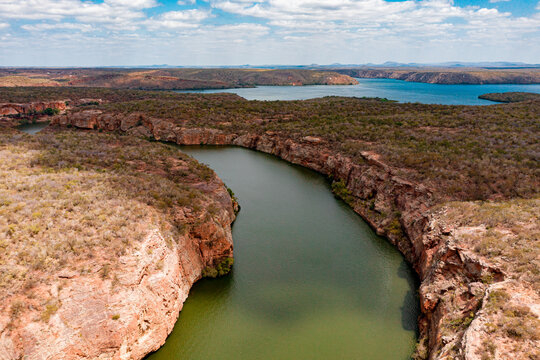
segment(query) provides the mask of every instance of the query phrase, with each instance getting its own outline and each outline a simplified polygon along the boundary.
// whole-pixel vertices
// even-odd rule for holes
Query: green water
[[[147,359],[218,360],[341,359],[408,359],[415,343],[418,305],[415,295],[417,284],[412,271],[395,248],[374,233],[363,220],[342,202],[333,197],[327,180],[315,172],[290,164],[271,156],[240,148],[228,147],[182,147],[181,149],[212,168],[236,194],[242,207],[233,228],[235,263],[233,273],[223,278],[202,280],[193,287],[172,333],[163,347]]]

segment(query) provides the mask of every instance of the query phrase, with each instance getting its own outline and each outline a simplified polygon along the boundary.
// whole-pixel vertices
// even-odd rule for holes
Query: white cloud
[[[514,58],[518,60],[539,59],[540,49],[530,45],[540,42],[540,12],[518,18],[511,14],[478,6],[457,6],[453,0],[410,0],[395,2],[380,0],[206,0],[204,6],[197,7],[195,0],[177,0],[176,5],[192,5],[189,10],[164,11],[157,0],[105,0],[99,3],[87,0],[0,0],[0,29],[10,29],[3,32],[0,44],[0,63],[12,63],[18,54],[11,50],[10,44],[28,44],[25,50],[28,54],[39,49],[39,41],[46,43],[49,48],[42,48],[40,53],[53,52],[52,48],[61,49],[55,53],[73,52],[82,62],[93,61],[97,64],[125,64],[135,60],[139,63],[175,63],[186,62],[190,64],[273,63],[287,63],[376,62],[380,60],[417,61],[434,61]],[[212,20],[218,17],[232,23],[225,25]],[[535,8],[540,11],[540,1]],[[143,49],[153,48],[152,53]]]
[[[41,23],[39,24],[27,24],[20,27],[24,29],[30,31],[36,31],[59,30],[77,30],[81,31],[86,32],[94,30],[94,29],[91,25],[78,23],[57,23],[53,24],[45,23]]]
[[[359,33],[363,32],[381,38],[387,35],[401,36],[404,42],[429,38],[436,40],[440,35],[444,38],[452,37],[456,39],[463,37],[469,42],[466,32],[472,33],[488,29],[502,29],[492,33],[492,38],[496,41],[502,30],[509,31],[505,34],[516,39],[524,34],[538,32],[540,28],[540,20],[539,16],[527,18],[514,18],[508,13],[502,13],[497,10],[478,7],[463,7],[455,6],[453,0],[427,0],[419,1],[411,0],[400,2],[389,2],[382,0],[299,0],[295,1],[285,0],[252,1],[242,0],[212,0],[212,5],[221,10],[239,15],[256,17],[265,19],[272,25],[282,29],[289,34],[295,31],[303,33],[312,33],[333,31],[338,32]],[[379,29],[378,34],[372,29]]]
[[[94,3],[89,1],[71,0],[41,0],[37,1],[31,0],[0,0],[0,18],[9,19],[48,20],[60,21],[66,18],[73,18],[80,22],[105,23],[109,23],[115,28],[135,19],[145,18],[145,14],[141,10],[157,6],[156,0],[106,0],[102,3]]]
[[[153,30],[161,28],[175,29],[192,28],[197,27],[200,22],[210,17],[212,15],[207,11],[195,9],[190,10],[178,11],[172,11],[164,13],[154,18],[150,19],[144,23],[149,29]]]

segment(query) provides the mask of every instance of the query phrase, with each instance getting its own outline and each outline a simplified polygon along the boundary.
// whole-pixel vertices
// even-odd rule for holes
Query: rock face
[[[65,101],[53,101],[51,102],[37,102],[25,104],[18,104],[10,103],[0,104],[0,116],[15,115],[22,115],[41,112],[48,108],[62,110],[66,110],[67,106]]]
[[[381,235],[385,236],[401,251],[420,277],[420,302],[422,314],[419,320],[420,340],[414,357],[418,359],[480,359],[482,355],[470,350],[473,342],[486,339],[487,334],[468,325],[467,317],[474,316],[483,306],[482,300],[492,287],[504,282],[505,276],[502,271],[474,253],[469,245],[460,243],[455,236],[456,226],[444,221],[444,213],[434,210],[435,201],[431,192],[422,185],[409,182],[395,175],[394,169],[383,163],[376,154],[367,152],[362,154],[364,161],[360,163],[328,150],[323,139],[310,137],[294,140],[272,132],[263,134],[227,133],[215,129],[185,128],[164,120],[147,118],[140,114],[126,116],[109,114],[88,114],[88,122],[81,121],[76,117],[66,115],[57,117],[52,123],[63,125],[70,125],[108,130],[117,130],[149,136],[159,140],[185,144],[236,145],[275,155],[287,161],[313,169],[344,184],[346,190],[340,195]],[[487,277],[491,282],[484,282]]]
[[[91,359],[140,359],[161,347],[172,330],[192,285],[207,271],[225,263],[230,265],[233,254],[231,227],[238,206],[231,199],[223,182],[215,175],[207,180],[184,184],[202,197],[200,208],[196,213],[189,207],[175,208],[171,221],[183,225],[183,232],[166,235],[167,229],[155,214],[155,209],[145,205],[143,214],[136,223],[123,220],[133,228],[131,234],[143,234],[141,239],[126,239],[125,251],[118,256],[118,267],[109,273],[106,253],[113,251],[107,245],[95,249],[86,262],[70,263],[69,269],[47,274],[47,280],[33,282],[27,290],[14,289],[0,293],[0,360]],[[83,117],[74,119],[76,126],[89,126],[96,117],[96,113],[85,113]],[[189,170],[185,163],[170,158],[168,164]],[[147,175],[160,176],[156,169]],[[98,240],[108,242],[101,233]],[[66,219],[50,219],[61,222]],[[106,219],[95,219],[101,223]],[[128,124],[136,125],[135,121]]]
[[[230,231],[232,216],[227,210],[222,213],[223,217],[221,225],[211,222],[200,225],[199,232],[183,237],[172,248],[158,231],[149,232],[138,251],[123,256],[120,261],[124,266],[113,280],[100,278],[99,274],[83,275],[77,273],[69,274],[58,274],[58,281],[49,288],[41,290],[46,297],[52,295],[58,298],[59,309],[45,322],[39,320],[40,314],[26,314],[20,325],[10,329],[8,313],[0,315],[0,356],[1,360],[29,359],[33,360],[52,359],[139,359],[162,346],[175,324],[179,313],[193,283],[200,279],[203,270],[218,260],[232,256],[232,239]],[[209,241],[218,246],[208,247]],[[32,316],[37,316],[37,322]]]

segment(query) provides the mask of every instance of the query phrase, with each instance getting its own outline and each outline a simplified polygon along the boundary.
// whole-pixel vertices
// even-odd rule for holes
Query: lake
[[[357,78],[359,85],[332,85],[296,86],[260,86],[253,88],[227,89],[221,90],[201,90],[179,91],[178,92],[214,93],[223,92],[238,94],[248,100],[299,100],[329,96],[366,97],[379,97],[404,102],[417,102],[429,104],[483,105],[496,104],[487,100],[478,99],[479,95],[496,92],[531,92],[540,93],[540,84],[536,85],[499,84],[495,85],[452,85],[430,84],[390,79],[363,79]]]

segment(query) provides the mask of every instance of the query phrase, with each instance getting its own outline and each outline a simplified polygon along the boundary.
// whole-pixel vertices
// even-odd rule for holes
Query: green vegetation
[[[507,92],[505,93],[491,93],[485,94],[478,96],[479,98],[496,102],[510,103],[528,101],[536,101],[540,100],[540,94],[535,93],[517,92]]]
[[[540,171],[537,155],[540,151],[539,131],[540,101],[488,106],[459,106],[393,103],[381,100],[332,97],[301,101],[248,101],[234,94],[214,94],[210,95],[82,88],[59,88],[44,89],[40,88],[0,88],[0,102],[18,102],[44,100],[99,98],[105,102],[100,105],[83,106],[79,109],[97,109],[117,113],[143,112],[149,116],[166,119],[186,127],[204,127],[239,133],[247,131],[262,134],[269,130],[299,140],[307,135],[325,139],[327,146],[358,161],[363,161],[362,151],[372,151],[381,155],[383,161],[397,168],[397,173],[404,178],[425,184],[444,200],[479,200],[509,198],[529,198],[538,192]]]
[[[44,115],[51,116],[58,114],[60,111],[56,108],[46,108],[43,112]]]
[[[383,99],[364,99],[331,97],[302,101],[247,101],[235,95],[225,94],[208,95],[98,89],[55,88],[45,92],[37,88],[0,90],[0,101],[27,101],[69,99],[100,98],[103,104],[87,103],[72,111],[95,109],[118,114],[143,113],[149,117],[165,119],[180,127],[220,129],[225,133],[273,134],[302,142],[306,136],[319,137],[323,145],[360,163],[366,162],[363,153],[367,151],[380,155],[380,160],[392,167],[394,173],[407,180],[423,184],[433,191],[444,221],[456,230],[454,237],[457,242],[504,272],[504,278],[539,294],[540,222],[540,169],[538,165],[540,150],[540,101],[535,100],[492,106],[454,106],[392,103]],[[191,181],[211,180],[214,176],[211,170],[186,158],[175,159],[168,146],[147,147],[146,142],[117,134],[103,135],[67,131],[41,134],[31,139],[10,134],[0,138],[0,157],[7,160],[0,164],[0,246],[4,251],[0,259],[0,287],[22,288],[31,284],[38,272],[61,267],[76,258],[79,271],[86,271],[84,260],[90,249],[107,248],[104,261],[110,265],[100,275],[113,278],[117,258],[142,236],[136,224],[150,215],[172,242],[176,233],[186,231],[184,224],[170,221],[177,207],[190,207],[195,212],[201,211],[198,200],[204,195],[188,186]],[[499,317],[488,327],[508,338],[533,340],[538,338],[539,323],[526,308],[516,307],[508,293],[498,290],[491,292],[486,309]],[[469,309],[445,322],[443,330],[453,334],[467,328],[477,315]],[[404,236],[399,212],[393,211],[385,224],[388,233],[395,237]],[[233,259],[227,259],[204,270],[204,277],[218,277],[230,271]],[[342,180],[332,183],[332,191],[349,203],[352,196]],[[476,280],[495,287],[501,276],[495,271],[485,273]],[[44,236],[52,232],[46,219],[62,219],[63,233],[52,226],[53,239]],[[363,205],[377,212],[375,199],[371,197]],[[425,346],[418,346],[417,355],[420,359],[425,353]],[[386,218],[390,215],[382,212],[378,216]]]
[[[348,202],[348,203],[352,201],[352,197],[350,192],[347,188],[345,183],[341,180],[339,181],[334,181],[331,186],[332,186],[332,191],[335,195],[337,197],[342,199],[346,202]]]
[[[193,101],[205,99],[212,103],[217,101],[229,99],[234,100],[246,100],[234,94],[206,94],[202,96],[199,94],[181,94],[172,92],[158,91],[128,90],[120,90],[101,88],[54,87],[45,89],[41,87],[20,87],[12,88],[0,87],[0,103],[27,103],[37,101],[66,101],[70,104],[78,102],[87,99],[100,99],[106,102],[113,103],[130,101],[159,99],[167,101]],[[87,101],[79,103],[79,107],[93,108],[100,103],[96,101]]]
[[[234,263],[234,259],[230,257],[228,257],[223,260],[216,265],[207,267],[203,270],[202,277],[216,278],[217,277],[223,276],[229,273],[231,270]]]
[[[124,113],[139,111],[154,117],[172,119],[185,126],[217,128],[227,132],[238,132],[247,131],[261,134],[267,131],[282,133],[289,137],[300,139],[305,136],[314,136],[324,138],[330,147],[359,161],[363,161],[362,151],[373,151],[381,155],[385,162],[398,168],[398,173],[404,178],[426,184],[443,198],[461,200],[481,200],[496,197],[502,198],[529,197],[537,192],[539,170],[535,156],[540,150],[538,138],[540,102],[511,104],[485,107],[475,106],[455,106],[391,103],[374,100],[330,97],[304,101],[247,101],[236,98],[198,96],[198,98],[170,99],[153,99],[111,103],[100,106],[103,110]]]
[[[233,191],[228,187],[227,186],[227,191],[229,194],[229,195],[233,201],[237,201],[237,199]]]

